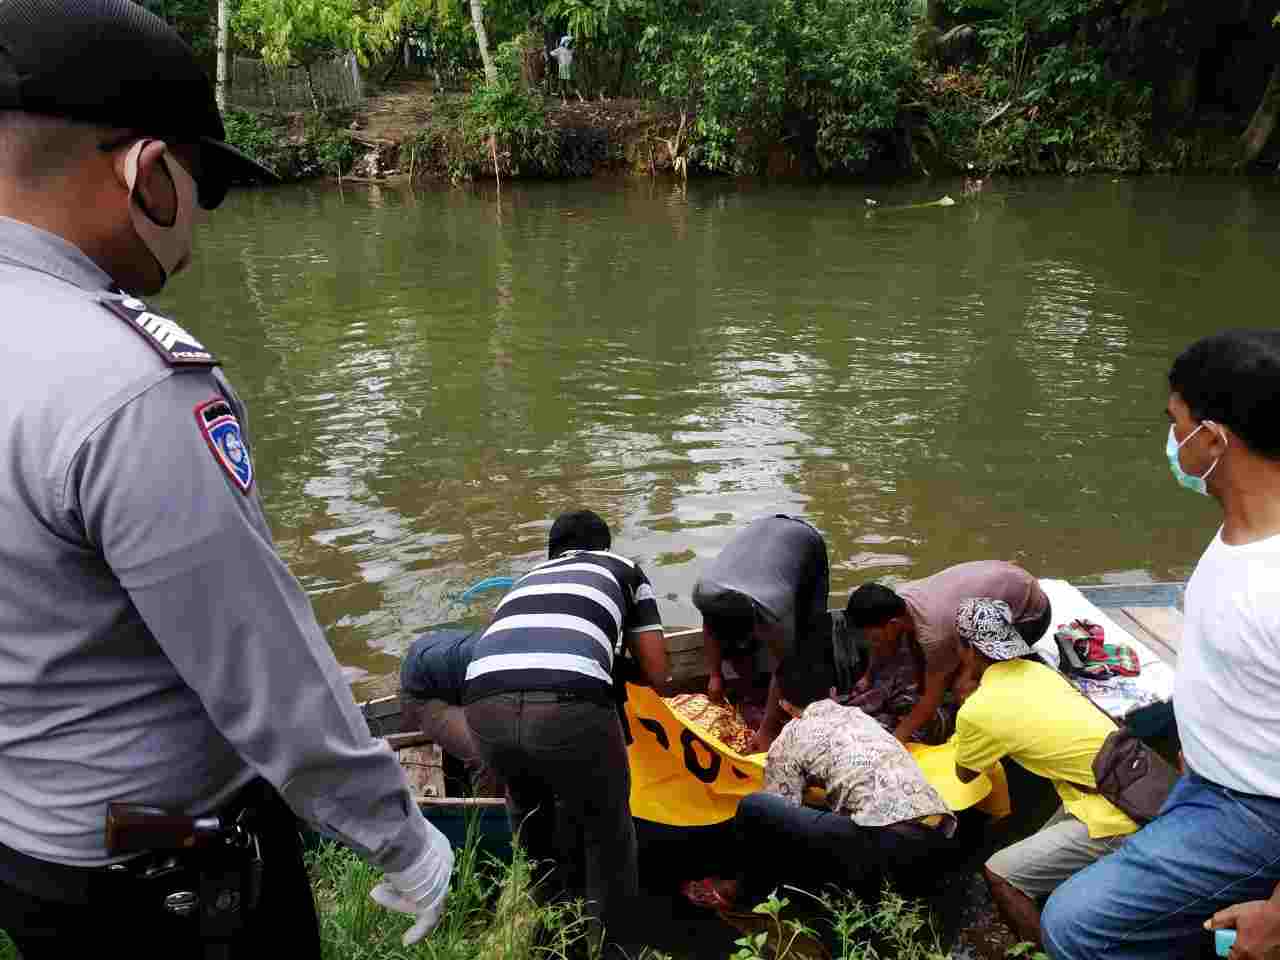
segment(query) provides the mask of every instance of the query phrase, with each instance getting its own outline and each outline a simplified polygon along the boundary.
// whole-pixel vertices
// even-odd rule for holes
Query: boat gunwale
[[[1173,581],[1144,583],[1073,585],[1091,602],[1103,610],[1131,607],[1172,607],[1182,610],[1186,583]],[[366,720],[382,721],[400,713],[400,695],[396,693],[363,701],[357,704]],[[666,640],[687,640],[701,635],[701,627],[686,627],[663,632]]]

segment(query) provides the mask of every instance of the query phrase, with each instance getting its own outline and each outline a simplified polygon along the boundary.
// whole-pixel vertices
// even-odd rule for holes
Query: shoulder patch
[[[105,297],[100,303],[142,337],[171,367],[209,367],[217,365],[217,360],[199,341],[175,322],[151,311],[143,301],[127,296],[122,299]]]
[[[195,417],[200,431],[215,458],[242,493],[247,495],[253,484],[253,470],[249,451],[243,439],[240,425],[230,405],[225,398],[217,397],[195,407]]]

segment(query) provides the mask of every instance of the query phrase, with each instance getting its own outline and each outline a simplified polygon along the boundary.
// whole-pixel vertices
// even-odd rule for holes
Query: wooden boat
[[[426,816],[456,845],[464,841],[469,824],[480,831],[482,847],[499,857],[511,840],[502,798],[471,798],[448,795],[441,751],[419,731],[404,731],[399,695],[391,695],[359,704],[373,735],[387,738],[406,766],[420,806]],[[1182,639],[1184,583],[1150,583],[1146,584],[1081,586],[1077,588],[1090,602],[1170,666],[1175,666]],[[705,690],[706,675],[702,658],[702,633],[700,628],[669,630],[666,635],[670,666],[678,688],[690,691]],[[1129,722],[1142,735],[1167,725],[1172,706],[1166,702],[1143,710]]]

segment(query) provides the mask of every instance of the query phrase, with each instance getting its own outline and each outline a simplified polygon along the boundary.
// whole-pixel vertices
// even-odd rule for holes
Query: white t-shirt
[[[1174,704],[1185,760],[1192,770],[1211,781],[1242,792],[1280,798],[1280,535],[1238,547],[1224,543],[1220,529],[1198,564],[1186,589],[1184,637],[1176,674]]]

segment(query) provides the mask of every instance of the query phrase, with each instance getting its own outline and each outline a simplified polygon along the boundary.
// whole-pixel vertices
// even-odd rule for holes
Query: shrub
[[[815,148],[820,165],[826,170],[860,170],[874,153],[879,136],[895,126],[900,92],[911,76],[911,4],[906,0],[831,0],[822,6],[801,6],[782,0],[709,0],[701,5],[687,5],[643,30],[638,46],[641,73],[650,91],[691,116],[689,158],[709,171],[738,172],[760,169],[764,148],[783,136],[788,116],[799,113],[816,119]]]

